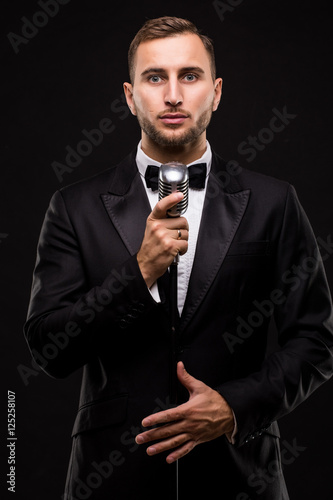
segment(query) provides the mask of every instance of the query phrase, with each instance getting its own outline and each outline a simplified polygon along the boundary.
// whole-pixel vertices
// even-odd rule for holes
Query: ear
[[[222,95],[222,86],[223,82],[222,78],[217,78],[214,83],[214,93],[215,93],[213,105],[213,111],[216,111],[218,108]]]
[[[123,85],[123,87],[127,103],[130,110],[132,114],[136,116],[136,111],[134,102],[133,97],[133,87],[131,83],[125,82]]]

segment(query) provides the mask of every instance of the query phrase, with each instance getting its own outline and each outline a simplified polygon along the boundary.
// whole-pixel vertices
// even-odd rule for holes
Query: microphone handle
[[[186,211],[188,204],[189,182],[189,175],[187,166],[176,162],[161,165],[159,172],[159,199],[160,199],[174,192],[179,191],[183,192],[184,196],[182,200],[168,211],[168,217],[180,217]],[[178,252],[170,266],[170,302],[171,324],[171,360],[170,383],[170,401],[173,406],[177,406],[178,402],[178,390],[177,363],[179,358],[180,342],[178,328],[179,319],[178,308],[178,295],[177,268],[179,260]],[[178,460],[175,465],[176,468],[176,500],[179,500],[179,492],[178,483],[179,479],[178,468]]]

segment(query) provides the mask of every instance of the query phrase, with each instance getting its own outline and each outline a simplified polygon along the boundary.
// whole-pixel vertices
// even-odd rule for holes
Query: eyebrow
[[[192,66],[188,67],[184,67],[180,69],[179,73],[192,72],[196,72],[202,74],[204,74],[204,70],[198,66]],[[141,73],[141,77],[143,77],[147,75],[147,74],[156,73],[166,73],[166,70],[163,68],[154,68],[152,67],[147,69]]]

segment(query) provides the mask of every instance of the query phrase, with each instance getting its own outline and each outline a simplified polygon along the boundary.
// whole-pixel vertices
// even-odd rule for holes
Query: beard
[[[173,147],[182,146],[190,143],[196,140],[207,128],[211,120],[213,109],[213,103],[211,107],[203,112],[194,126],[180,134],[170,134],[157,129],[154,124],[145,117],[137,110],[137,118],[141,128],[152,141],[161,146]],[[168,124],[167,126],[169,130],[177,130],[180,126],[176,124]],[[172,110],[172,112],[176,112],[180,110]]]

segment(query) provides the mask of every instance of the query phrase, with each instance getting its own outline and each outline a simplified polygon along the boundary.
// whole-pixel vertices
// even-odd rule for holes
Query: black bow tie
[[[203,189],[205,186],[205,181],[207,169],[206,163],[198,163],[188,167],[189,175],[189,186],[192,188]],[[158,191],[158,187],[159,167],[154,165],[148,165],[145,174],[145,179],[147,188],[151,188],[153,192],[154,191]]]

